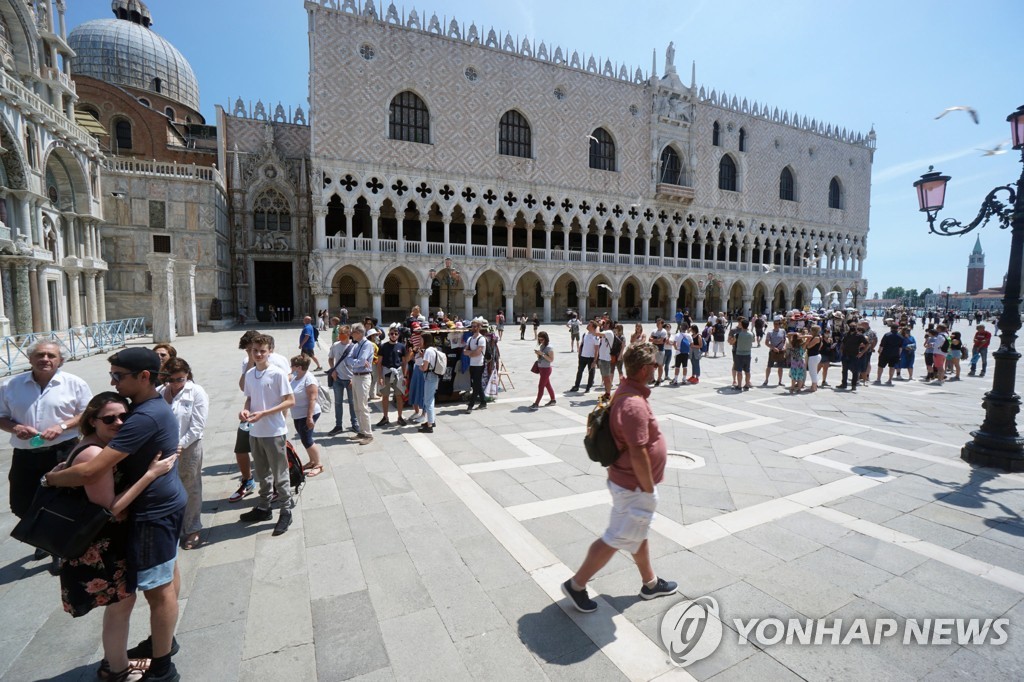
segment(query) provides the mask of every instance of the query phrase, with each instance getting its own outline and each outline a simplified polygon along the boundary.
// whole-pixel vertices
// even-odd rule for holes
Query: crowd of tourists
[[[104,605],[100,678],[117,681],[179,679],[171,658],[180,649],[174,637],[180,585],[177,553],[204,545],[201,521],[203,440],[210,400],[186,361],[169,344],[125,349],[109,356],[111,390],[94,395],[85,381],[63,370],[60,344],[43,340],[28,349],[31,370],[0,385],[0,429],[11,433],[10,506],[21,522],[34,517],[43,487],[75,488],[112,517],[81,556],[57,558],[37,549],[36,560],[50,559],[65,610],[76,618]],[[941,319],[922,319],[919,344],[914,314],[894,308],[883,321],[888,330],[879,336],[856,311],[839,309],[746,317],[713,313],[700,324],[680,309],[672,322],[658,318],[650,329],[637,322],[630,331],[606,314],[582,321],[574,312],[566,324],[571,352],[577,354],[571,393],[599,388],[603,399],[622,397],[610,420],[621,458],[608,470],[613,509],[608,532],[592,546],[582,567],[562,588],[578,609],[591,612],[597,605],[586,594],[586,582],[619,548],[633,553],[642,577],[642,598],[672,594],[677,586],[654,575],[646,543],[646,528],[626,528],[652,516],[664,465],[664,440],[646,402],[653,387],[700,384],[702,359],[731,358],[731,387],[739,391],[752,389],[752,349],[767,348],[762,387],[774,382],[794,393],[828,387],[829,369],[840,374],[837,391],[914,379],[916,356],[923,353],[922,381],[958,381],[969,358],[969,375],[986,375],[991,334],[980,319],[970,344]],[[325,436],[336,439],[349,429],[352,444],[368,445],[379,430],[411,426],[428,435],[436,429],[438,387],[465,401],[467,411],[486,409],[496,387],[506,315],[498,310],[492,325],[482,316],[467,321],[440,311],[427,317],[415,306],[404,320],[382,328],[373,317],[352,323],[345,308],[329,320],[326,311],[304,318],[294,357],[279,354],[273,337],[250,329],[240,336],[239,409],[234,451],[241,482],[227,500],[235,503],[255,494],[253,507],[239,515],[240,523],[273,522],[273,505],[280,509],[272,533],[276,537],[289,531],[296,494],[292,468],[311,478],[324,471],[316,424],[325,412],[333,412],[333,425]],[[553,340],[534,317],[514,315],[524,342],[528,324],[535,326],[533,372],[539,376],[533,409],[558,404],[552,378],[556,360]],[[127,646],[128,624],[137,591],[142,591],[152,611],[151,636],[130,650]],[[309,459],[304,465],[288,440],[290,427]],[[317,349],[326,350],[324,363],[317,356]],[[326,374],[326,388],[314,372]],[[381,417],[371,424],[375,407]],[[320,342],[330,332],[330,346]]]

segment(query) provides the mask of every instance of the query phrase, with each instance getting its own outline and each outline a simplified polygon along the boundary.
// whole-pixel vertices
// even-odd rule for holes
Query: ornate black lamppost
[[[439,272],[434,268],[430,268],[429,275],[431,282],[431,286],[439,288],[442,283],[445,287],[445,310],[448,315],[452,314],[450,303],[450,289],[461,282],[461,276],[459,272],[453,265],[452,259],[449,257],[444,258],[444,266]]]
[[[949,303],[951,287],[947,285],[945,295],[945,315],[947,318],[949,317],[950,309]]]
[[[1017,181],[1016,188],[1009,184],[995,188],[986,197],[976,218],[966,226],[950,217],[935,225],[936,214],[943,208],[946,185],[950,178],[930,169],[915,183],[921,212],[926,212],[931,232],[945,236],[965,234],[996,219],[1002,228],[1011,227],[1011,247],[1001,315],[997,326],[1000,331],[1000,348],[993,353],[995,364],[992,390],[986,393],[983,403],[985,418],[980,428],[972,433],[973,440],[965,444],[961,451],[961,458],[971,463],[1013,471],[1024,471],[1024,441],[1017,429],[1016,418],[1021,406],[1021,398],[1015,391],[1016,366],[1020,355],[1014,347],[1017,332],[1021,327],[1020,305],[1022,266],[1024,255],[1024,171]],[[1024,162],[1024,105],[1006,119],[1011,123],[1012,145],[1014,150],[1021,150]],[[996,198],[1001,191],[1007,193],[1007,204]]]

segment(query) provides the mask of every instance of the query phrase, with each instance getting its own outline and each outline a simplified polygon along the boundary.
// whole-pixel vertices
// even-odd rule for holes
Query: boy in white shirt
[[[246,372],[243,379],[245,404],[239,415],[241,421],[250,425],[249,439],[256,475],[259,481],[260,500],[255,508],[239,516],[244,523],[272,520],[271,495],[276,489],[281,505],[280,516],[273,532],[275,536],[285,533],[291,524],[293,502],[285,446],[287,427],[284,412],[294,405],[294,398],[287,373],[270,363],[272,341],[265,335],[260,334],[252,338],[250,352],[255,365]]]

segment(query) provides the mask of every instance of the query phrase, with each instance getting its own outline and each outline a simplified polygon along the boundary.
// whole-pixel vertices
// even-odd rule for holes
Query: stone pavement
[[[1024,616],[1024,478],[967,467],[958,450],[981,421],[980,399],[990,380],[970,378],[936,387],[910,381],[844,394],[828,390],[791,397],[774,386],[738,394],[728,389],[728,359],[704,359],[701,385],[654,388],[651,400],[675,452],[663,485],[651,543],[658,574],[679,582],[682,595],[651,601],[638,599],[639,581],[630,556],[618,554],[590,585],[600,609],[588,615],[573,612],[557,587],[576,568],[608,517],[604,470],[588,460],[582,446],[583,424],[597,394],[558,394],[558,405],[531,412],[536,382],[528,371],[534,346],[512,333],[501,347],[516,386],[484,411],[467,414],[460,405],[442,405],[433,436],[418,435],[413,427],[379,432],[370,446],[351,445],[346,437],[323,439],[326,472],[306,483],[289,533],[272,539],[272,523],[244,526],[237,517],[253,503],[228,504],[225,499],[238,483],[232,450],[239,397],[237,331],[202,334],[175,344],[211,397],[211,419],[205,436],[204,547],[180,554],[183,582],[176,663],[185,680],[282,679],[286,680],[635,679],[945,679],[1007,680],[1024,678],[1024,638],[1018,624]],[[76,620],[62,612],[56,581],[26,547],[7,537],[15,519],[4,509],[0,522],[0,674],[3,680],[91,680],[100,656],[100,611]],[[1006,617],[1010,623],[1006,644],[902,645],[897,637],[879,645],[740,644],[734,618],[875,618]],[[670,665],[659,635],[660,617],[676,602],[708,595],[719,603],[726,634],[715,653],[683,670]],[[563,327],[549,325],[559,351],[553,381],[560,392],[571,386],[575,367]],[[105,358],[95,357],[67,365],[99,391],[107,386]],[[133,617],[132,643],[149,633],[144,599]],[[280,347],[291,348],[299,329],[275,329]],[[755,348],[755,384],[762,380],[766,353]],[[10,449],[0,450],[0,471],[9,469]],[[324,432],[334,424],[330,414],[320,419]]]

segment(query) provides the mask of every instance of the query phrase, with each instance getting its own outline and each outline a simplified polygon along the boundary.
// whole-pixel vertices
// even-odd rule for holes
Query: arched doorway
[[[363,271],[352,265],[347,265],[334,274],[332,281],[332,289],[330,297],[330,306],[332,310],[338,310],[343,307],[348,310],[350,320],[359,320],[372,313],[372,302],[369,295],[370,284],[368,279]]]

